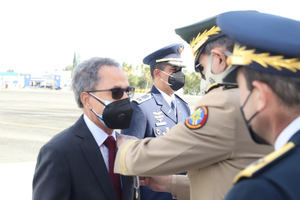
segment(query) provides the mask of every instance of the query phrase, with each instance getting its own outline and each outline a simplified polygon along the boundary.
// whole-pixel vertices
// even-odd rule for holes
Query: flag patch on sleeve
[[[200,128],[205,125],[206,122],[208,117],[208,108],[206,106],[202,106],[198,108],[192,115],[187,118],[186,117],[185,124],[186,126],[191,129],[196,129]]]

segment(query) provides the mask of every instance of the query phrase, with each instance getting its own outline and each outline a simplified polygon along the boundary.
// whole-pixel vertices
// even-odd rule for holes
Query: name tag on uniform
[[[165,122],[158,122],[154,124],[157,126],[164,126],[168,124]]]

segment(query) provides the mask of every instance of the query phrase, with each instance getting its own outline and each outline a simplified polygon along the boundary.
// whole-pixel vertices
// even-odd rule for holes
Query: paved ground
[[[18,90],[20,91],[10,90],[6,91],[2,90],[0,94],[0,163],[12,162],[33,161],[36,159],[36,154],[41,146],[55,134],[72,124],[80,115],[81,111],[77,107],[74,100],[73,94],[69,91],[33,90]]]
[[[0,189],[1,187],[0,199],[18,199],[27,200],[31,199],[31,184],[35,163],[39,149],[45,143],[54,135],[73,124],[81,114],[81,110],[77,106],[74,100],[72,91],[60,91],[23,89],[25,90],[0,90],[0,178]],[[184,99],[193,107],[198,98],[193,96],[184,96]]]
[[[0,90],[0,178],[0,189],[1,187],[0,199],[14,200],[16,199],[31,200],[31,184],[36,160],[38,152],[41,146],[46,142],[54,135],[65,128],[69,126],[77,119],[81,112],[76,106],[73,95],[70,91],[31,90]]]

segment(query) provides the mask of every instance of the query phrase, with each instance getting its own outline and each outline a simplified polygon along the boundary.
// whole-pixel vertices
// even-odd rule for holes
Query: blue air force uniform
[[[122,130],[122,134],[132,135],[142,139],[146,137],[158,137],[163,135],[171,129],[175,125],[180,122],[182,122],[190,115],[190,111],[188,106],[186,102],[181,99],[180,97],[175,94],[175,99],[176,103],[175,110],[172,109],[155,86],[153,86],[150,92],[132,101],[131,105],[132,105],[134,111],[129,129]]]
[[[183,122],[190,114],[190,110],[186,102],[179,97],[178,95],[174,94],[173,102],[169,104],[158,89],[154,85],[150,92],[138,98],[134,99],[131,103],[134,111],[129,129],[122,130],[122,134],[132,135],[142,139],[146,137],[158,137],[163,135],[169,131],[173,126],[180,122]],[[156,51],[145,57],[144,62],[152,67],[159,63],[166,63],[172,66],[184,67],[180,56],[183,49],[183,44],[172,44]],[[169,193],[155,192],[146,187],[140,187],[141,200],[172,200],[172,195]]]
[[[236,82],[237,68],[246,68],[267,74],[267,73],[299,80],[300,76],[300,21],[285,18],[255,11],[234,11],[221,14],[217,19],[217,24],[226,35],[236,41],[232,54],[228,55],[227,62],[231,67],[231,71],[224,79],[225,82]],[[258,200],[264,200],[268,199],[277,200],[300,200],[300,116],[298,116],[280,133],[275,142],[275,151],[254,163],[239,173],[234,180],[235,184],[225,198],[227,200],[253,199]]]
[[[226,200],[235,200],[246,199],[265,200],[269,199],[276,200],[296,200],[300,199],[300,136],[300,129],[291,139],[288,143],[279,150],[272,153],[263,158],[247,168],[238,175],[235,180],[236,183],[232,190],[226,195]]]

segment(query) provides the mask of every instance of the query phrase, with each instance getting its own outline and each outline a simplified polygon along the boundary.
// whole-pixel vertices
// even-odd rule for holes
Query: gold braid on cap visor
[[[300,60],[299,58],[295,58],[285,59],[284,56],[280,55],[275,56],[271,56],[270,53],[261,53],[255,54],[255,49],[249,49],[247,50],[245,46],[240,46],[236,44],[235,44],[232,55],[228,56],[227,60],[227,64],[230,66],[235,65],[249,65],[253,62],[255,62],[266,68],[270,67],[276,68],[280,72],[283,68],[289,70],[293,72],[295,72],[300,69]]]
[[[207,28],[203,33],[198,33],[197,37],[195,37],[191,40],[190,45],[191,46],[194,57],[196,57],[198,53],[198,49],[208,40],[211,35],[219,34],[218,33],[222,30],[219,27],[215,26],[214,26],[209,30],[207,32]]]

